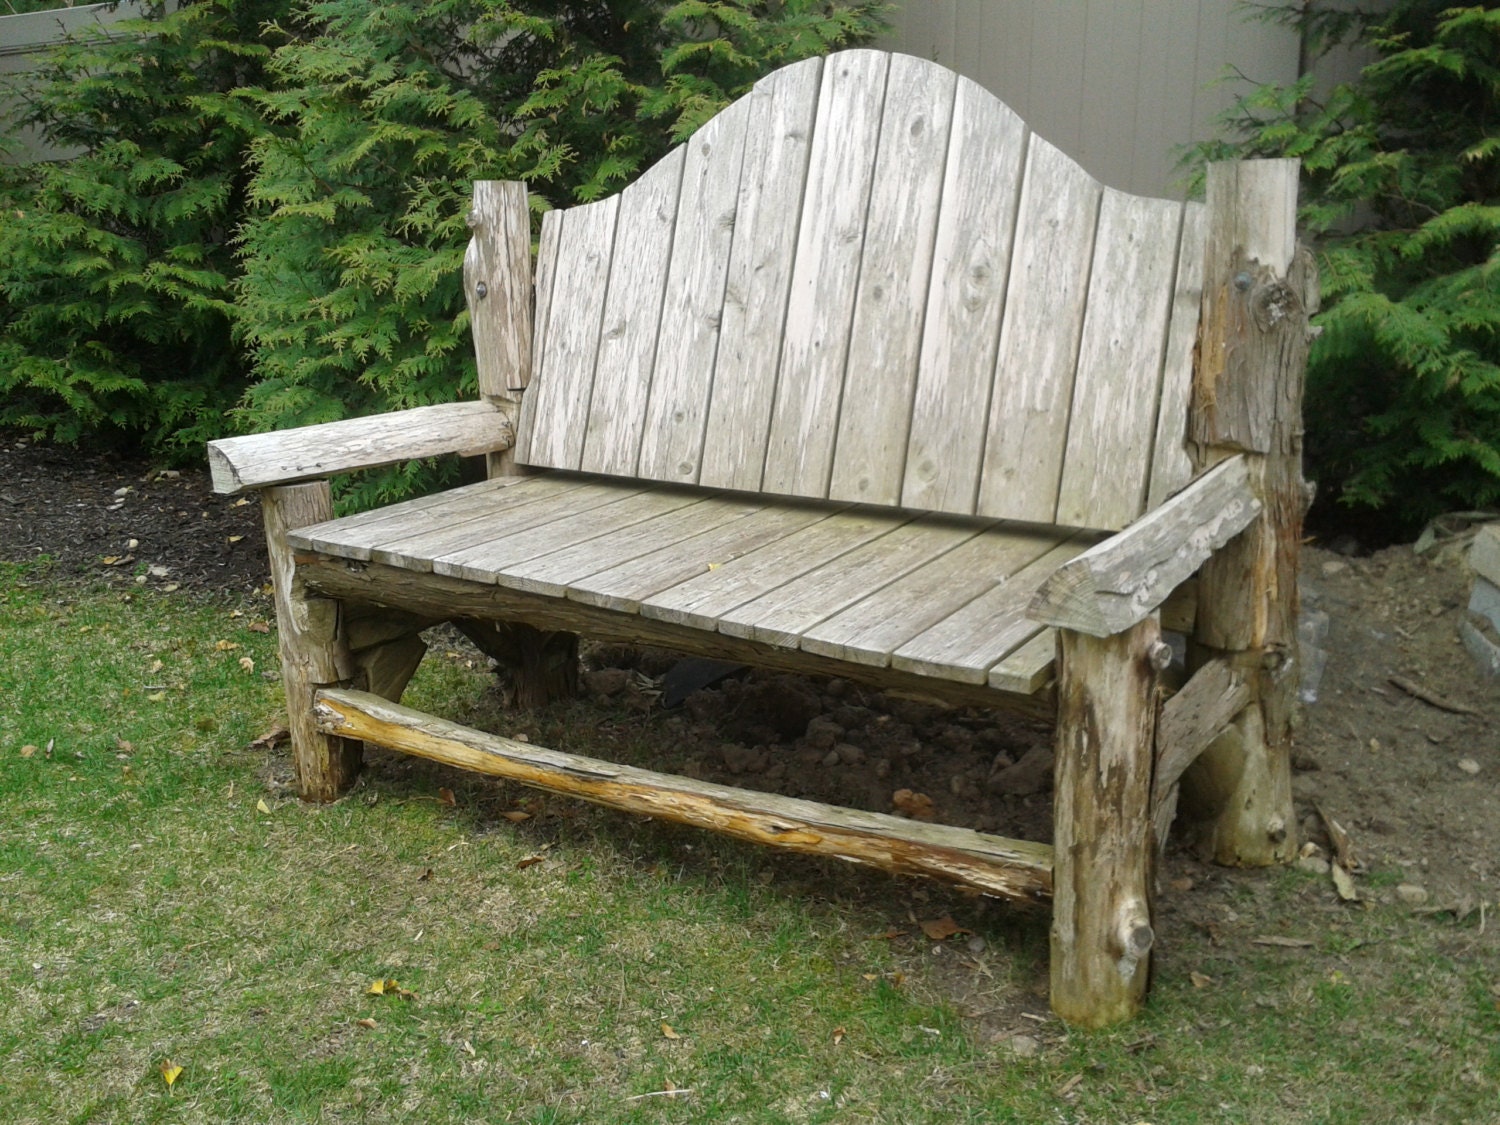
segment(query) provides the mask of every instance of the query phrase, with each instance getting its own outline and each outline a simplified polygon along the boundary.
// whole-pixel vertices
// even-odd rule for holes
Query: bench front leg
[[[1051,1005],[1067,1023],[1086,1028],[1102,1028],[1132,1017],[1143,1005],[1150,972],[1150,953],[1154,940],[1151,909],[1154,856],[1150,809],[1159,674],[1171,659],[1155,617],[1148,617],[1122,632],[1101,638],[1067,629],[1058,630],[1058,721],[1056,730],[1053,921],[1051,935]]]
[[[329,483],[322,481],[265,488],[260,496],[271,570],[277,619],[282,682],[285,693],[298,792],[301,799],[322,802],[333,801],[352,783],[362,764],[361,742],[327,735],[316,727],[312,711],[314,693],[320,688],[350,684],[355,667],[342,626],[339,601],[307,595],[299,581],[287,535],[291,531],[333,518]]]

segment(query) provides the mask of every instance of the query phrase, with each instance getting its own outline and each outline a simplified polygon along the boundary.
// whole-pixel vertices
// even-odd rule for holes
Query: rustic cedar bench
[[[981,88],[928,61],[855,50],[773,73],[614,198],[545,214],[533,286],[526,191],[520,183],[476,183],[465,275],[483,400],[211,443],[217,490],[262,489],[300,793],[330,801],[353,779],[364,741],[763,843],[947,879],[996,896],[1053,902],[1052,1005],[1066,1020],[1098,1027],[1137,1009],[1148,977],[1153,861],[1182,793],[1220,860],[1251,865],[1286,859],[1294,849],[1288,773],[1297,545],[1305,499],[1299,454],[1307,269],[1293,241],[1296,165],[1282,160],[1215,166],[1205,206],[1133,197],[1101,186]],[[706,784],[544,750],[419,714],[395,703],[424,651],[417,630],[450,618],[513,671],[522,703],[541,701],[573,684],[577,634],[856,680],[933,699],[1041,713],[1057,720],[1055,838],[1051,846]],[[323,479],[335,472],[452,452],[488,455],[488,481],[335,521]],[[1163,605],[1189,636],[1188,684],[1167,699]]]

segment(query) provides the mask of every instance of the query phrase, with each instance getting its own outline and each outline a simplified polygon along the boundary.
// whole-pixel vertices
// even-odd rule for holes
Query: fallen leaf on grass
[[[679,1040],[683,1037],[677,1032],[666,1022],[662,1022],[660,1025],[663,1037],[670,1040]]]
[[[416,995],[413,991],[402,988],[396,979],[382,978],[372,982],[367,990],[367,994],[386,996],[396,996],[401,999],[406,1000],[414,999]]]
[[[433,876],[433,869],[429,866],[418,876],[417,881],[422,882],[430,881]]]
[[[438,791],[438,798],[441,803],[447,806],[452,807],[456,806],[456,797],[452,790],[443,786]]]
[[[258,799],[256,807],[258,812],[265,814],[270,814],[272,810],[263,799]]]
[[[227,537],[227,542],[231,544],[237,543],[243,540],[246,537],[242,535],[232,535]]]
[[[290,740],[290,731],[284,726],[278,726],[253,740],[248,744],[248,749],[259,750],[267,750],[275,747]]]
[[[1359,901],[1359,896],[1351,876],[1339,863],[1333,863],[1330,869],[1333,883],[1340,899],[1347,902]]]
[[[841,1027],[835,1028],[833,1034],[833,1044],[836,1046],[842,1043],[845,1036],[845,1028]]]
[[[156,692],[148,693],[146,696],[147,700],[151,702],[163,702],[166,697],[166,691],[158,691]]]
[[[1314,942],[1310,940],[1276,935],[1263,935],[1251,938],[1251,944],[1255,945],[1288,948],[1310,948],[1314,946]]]
[[[1060,1098],[1066,1098],[1084,1081],[1084,1075],[1080,1073],[1074,1075],[1056,1089],[1056,1095]]]
[[[1205,974],[1197,971],[1190,971],[1190,979],[1193,986],[1199,989],[1205,988],[1215,983],[1213,979]]]
[[[516,870],[523,870],[531,866],[544,862],[545,856],[543,855],[538,854],[525,857],[516,863]]]
[[[224,639],[221,639],[215,643],[214,647],[216,651],[232,651],[240,648],[241,644]]]
[[[363,1018],[355,1021],[356,1026],[366,1029],[373,1029],[377,1027],[377,1021],[372,1018]]]
[[[1321,805],[1315,804],[1314,808],[1324,825],[1332,845],[1337,863],[1346,873],[1358,871],[1361,866],[1348,833],[1341,824],[1330,815]]]
[[[920,925],[924,933],[930,940],[941,941],[958,934],[972,934],[972,930],[957,925],[950,915],[946,915],[941,918],[921,921]]]
[[[118,753],[129,755],[135,753],[135,748],[131,742],[115,736],[115,741]]]
[[[521,810],[509,810],[504,811],[500,814],[503,818],[513,823],[521,823],[527,820],[531,819],[532,814]]]
[[[264,621],[254,621],[246,626],[248,631],[260,634],[269,634],[270,630],[269,624]]]
[[[23,758],[30,758],[35,754],[38,748],[32,744],[27,744],[20,747],[20,756]]]
[[[183,1072],[183,1068],[173,1063],[169,1058],[160,1063],[160,1072],[167,1086],[170,1090],[175,1082]]]
[[[253,659],[247,656],[239,657],[238,663],[241,669],[247,672],[253,672],[255,668],[255,664]]]

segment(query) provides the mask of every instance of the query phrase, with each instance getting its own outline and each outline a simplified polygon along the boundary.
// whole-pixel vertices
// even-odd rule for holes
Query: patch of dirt
[[[1292,778],[1300,838],[1317,848],[1303,863],[1314,869],[1334,850],[1324,817],[1346,829],[1358,861],[1355,886],[1366,901],[1463,917],[1500,898],[1500,682],[1482,676],[1457,637],[1471,581],[1459,539],[1421,556],[1403,545],[1358,558],[1312,548],[1303,554],[1305,620],[1326,655],[1326,666],[1303,711]],[[1050,731],[1044,725],[997,714],[890,697],[843,680],[817,681],[769,673],[689,667],[711,683],[690,692],[676,687],[673,655],[611,646],[588,649],[583,699],[522,719],[499,708],[466,721],[504,731],[528,730],[539,743],[731,784],[885,812],[896,811],[1026,839],[1050,839]],[[212,495],[205,472],[164,473],[128,460],[82,456],[0,434],[0,559],[23,562],[50,555],[53,577],[240,594],[259,590],[268,579],[257,504]],[[1175,840],[1161,874],[1158,904],[1163,932],[1186,927],[1213,935],[1229,925],[1248,934],[1278,933],[1288,919],[1261,872],[1230,872],[1199,861],[1188,841]],[[895,919],[915,938],[916,921],[950,910],[967,926],[986,908],[913,883]],[[975,975],[964,968],[983,950],[984,938],[950,940],[954,999],[962,1010]],[[1298,899],[1299,925],[1335,920],[1344,909],[1330,880],[1316,900]],[[1020,1034],[1046,997],[1018,997],[985,1021]],[[450,630],[433,635],[438,654],[474,663],[484,660]],[[433,766],[380,757],[372,772],[387,777]],[[1467,935],[1492,955],[1500,945],[1494,925]],[[662,709],[664,690],[687,696],[680,707]],[[1014,943],[1014,932],[992,927],[990,941]],[[1006,954],[1025,956],[1023,941]]]

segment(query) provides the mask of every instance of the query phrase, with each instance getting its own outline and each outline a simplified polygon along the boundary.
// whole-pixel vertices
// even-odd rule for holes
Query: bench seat
[[[849,662],[1030,696],[1048,685],[1055,656],[1055,633],[1024,616],[1027,604],[1048,575],[1103,537],[1096,533],[997,521],[733,493],[554,472],[485,482],[294,531],[288,539],[295,550],[494,585]]]

